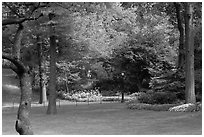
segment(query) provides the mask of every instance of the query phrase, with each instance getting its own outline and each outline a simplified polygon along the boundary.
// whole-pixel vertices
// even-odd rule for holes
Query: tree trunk
[[[66,93],[69,93],[68,80],[68,74],[65,72],[66,79],[65,84],[66,89]]]
[[[176,14],[178,25],[178,29],[180,34],[179,41],[179,49],[178,53],[179,51],[178,62],[178,69],[182,69],[184,68],[185,60],[185,54],[184,43],[185,43],[184,39],[185,41],[184,36],[184,30],[182,22],[182,18],[181,11],[182,8],[180,3],[176,2],[174,2],[174,5],[176,10]]]
[[[50,77],[49,84],[49,100],[48,98],[49,102],[48,105],[47,114],[55,114],[57,113],[56,104],[56,55],[57,57],[56,48],[56,36],[54,34],[54,29],[52,25],[54,24],[50,24],[50,70],[49,79]],[[53,20],[52,19],[55,15],[52,13],[51,13],[47,16],[49,16],[49,20]]]
[[[51,36],[50,39],[50,71],[49,78],[50,76],[49,85],[49,102],[48,107],[47,114],[56,114],[57,110],[56,109],[56,41],[55,36]]]
[[[12,51],[12,53],[15,57],[16,55],[16,57],[19,61],[20,57],[21,43],[21,42],[23,34],[23,28],[24,28],[22,24],[19,24],[19,26],[14,39],[14,43]]]
[[[185,84],[186,88],[185,91],[185,95],[186,103],[194,103],[196,102],[195,95],[195,87],[194,70],[194,41],[193,24],[193,10],[192,3],[184,3],[185,7],[185,33],[186,39],[185,37],[186,53],[186,69]]]
[[[15,127],[17,132],[21,135],[32,135],[33,133],[33,131],[31,129],[31,124],[29,120],[29,115],[31,107],[31,99],[32,93],[31,78],[29,74],[26,72],[19,76],[20,78],[20,85],[21,93],[20,106],[19,106],[17,118]]]
[[[38,65],[39,79],[39,104],[42,104],[43,103],[43,99],[42,95],[43,97],[43,93],[42,90],[43,92],[43,88],[42,81],[43,83],[42,74],[42,68],[41,61],[42,63],[41,54],[42,50],[41,49],[41,44],[39,42],[39,36],[37,36],[37,45],[38,59]]]
[[[28,70],[26,68],[22,63],[20,60],[21,41],[22,41],[23,34],[23,30],[24,28],[22,24],[19,24],[19,26],[14,39],[14,43],[12,51],[12,55],[4,54],[2,56],[3,59],[6,59],[12,62],[11,67],[11,69],[15,71],[18,75],[20,80],[20,89],[21,93],[20,104],[18,109],[17,118],[15,126],[16,131],[21,135],[32,135],[33,133],[32,129],[31,128],[31,124],[29,119],[29,115],[31,107],[32,86],[31,74],[28,74]]]
[[[121,96],[122,96],[121,99],[121,103],[124,103],[124,91],[122,91]]]
[[[20,88],[21,94],[20,103],[18,111],[17,118],[15,126],[16,131],[21,135],[26,135],[33,134],[33,133],[31,129],[31,125],[29,119],[29,114],[31,107],[32,86],[31,84],[32,80],[31,81],[31,76],[26,68],[22,63],[23,62],[18,61],[15,55],[11,55],[4,53],[2,55],[3,60],[4,59],[10,60],[9,61],[13,64],[10,64],[10,68],[15,71],[18,75],[20,80]]]

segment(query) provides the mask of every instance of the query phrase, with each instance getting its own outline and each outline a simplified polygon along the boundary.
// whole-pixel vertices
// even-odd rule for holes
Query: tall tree
[[[48,105],[47,114],[55,114],[57,113],[56,104],[56,56],[57,58],[56,49],[56,38],[54,30],[54,26],[53,25],[52,20],[55,16],[55,14],[53,13],[49,13],[48,16],[51,23],[49,24],[50,26],[50,71],[49,78],[50,76],[49,85],[49,101]]]
[[[184,39],[185,41],[184,37],[184,33],[183,22],[182,10],[183,8],[181,3],[175,2],[174,3],[175,9],[176,9],[177,25],[180,35],[179,38],[179,48],[178,53],[179,51],[178,55],[179,53],[178,58],[178,68],[182,70],[184,68],[185,60],[185,55],[184,42],[185,44]]]
[[[185,18],[185,36],[186,54],[186,66],[185,81],[186,85],[185,94],[186,103],[194,103],[196,102],[195,95],[195,86],[194,69],[194,40],[193,23],[193,3],[184,3],[185,13],[184,20]]]
[[[40,93],[39,104],[42,104],[43,102],[43,86],[42,71],[42,49],[41,44],[39,40],[39,36],[37,36],[37,46],[38,60],[38,65],[39,79],[39,86],[40,90],[39,88],[40,92],[39,90]]]

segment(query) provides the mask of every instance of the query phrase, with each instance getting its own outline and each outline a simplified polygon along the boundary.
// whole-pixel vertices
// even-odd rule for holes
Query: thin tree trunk
[[[122,96],[121,99],[121,103],[124,103],[124,91],[122,91],[121,96]]]
[[[39,79],[39,96],[40,94],[39,98],[40,96],[39,100],[39,104],[42,104],[43,103],[43,99],[42,95],[43,97],[43,93],[42,90],[43,92],[43,88],[42,81],[43,83],[42,74],[42,68],[41,61],[42,63],[41,54],[42,50],[41,49],[41,44],[39,42],[39,36],[37,36],[37,45],[38,59],[38,65]]]
[[[186,39],[185,37],[186,53],[186,74],[185,84],[186,88],[185,91],[185,95],[186,103],[194,103],[196,102],[195,95],[195,87],[194,70],[194,40],[193,25],[193,21],[192,23],[193,17],[193,10],[192,3],[184,3],[185,7],[185,33]]]
[[[68,76],[66,72],[65,73],[66,79],[65,83],[66,89],[66,93],[69,93],[68,80]]]
[[[185,44],[184,37],[184,30],[182,22],[182,18],[181,11],[182,8],[180,3],[176,2],[174,2],[174,5],[176,10],[176,14],[178,25],[178,29],[180,34],[179,41],[179,50],[178,63],[178,67],[179,69],[183,69],[184,68],[185,60],[185,55],[184,42]]]
[[[50,40],[50,70],[49,79],[50,77],[49,84],[49,100],[48,98],[49,102],[48,105],[47,114],[55,114],[57,113],[56,104],[56,55],[57,57],[56,50],[56,36],[54,34],[54,27],[53,29],[52,24],[50,24],[50,35],[51,33]],[[49,19],[52,20],[52,19],[55,15],[52,13],[49,14]]]

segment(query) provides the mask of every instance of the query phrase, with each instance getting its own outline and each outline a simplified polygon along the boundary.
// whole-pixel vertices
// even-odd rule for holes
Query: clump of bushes
[[[101,92],[102,96],[116,96],[117,92],[116,90],[102,90]]]
[[[141,95],[139,97],[138,95],[138,100],[140,103],[153,104],[172,104],[176,102],[177,101],[177,97],[175,93],[169,92],[150,92],[146,93],[139,94]]]
[[[128,106],[129,109],[145,110],[149,110],[160,111],[168,111],[169,109],[170,108],[178,105],[176,104],[153,104],[155,105],[151,104],[139,103],[129,103]]]

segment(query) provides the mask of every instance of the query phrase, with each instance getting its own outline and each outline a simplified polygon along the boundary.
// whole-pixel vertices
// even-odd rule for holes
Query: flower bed
[[[179,105],[180,106],[176,106],[169,108],[169,111],[176,112],[188,112],[201,111],[202,107],[201,103],[197,102],[199,103],[193,104],[191,103]]]
[[[102,97],[102,96],[99,92],[98,90],[84,90],[82,91],[75,91],[75,92],[71,94],[72,93],[66,93],[62,91],[61,90],[58,94],[58,97],[61,99],[72,101],[77,101],[82,102],[91,101],[89,102],[100,101]]]
[[[59,91],[58,93],[58,97],[61,99],[72,101],[85,102],[89,101],[90,102],[107,101],[107,102],[111,101],[115,102],[113,101],[119,101],[117,102],[121,101],[121,96],[102,96],[99,92],[98,90],[85,90],[83,91],[76,91],[72,94],[63,92],[64,91]],[[125,96],[124,99],[125,101],[129,101],[133,99],[133,97]]]

